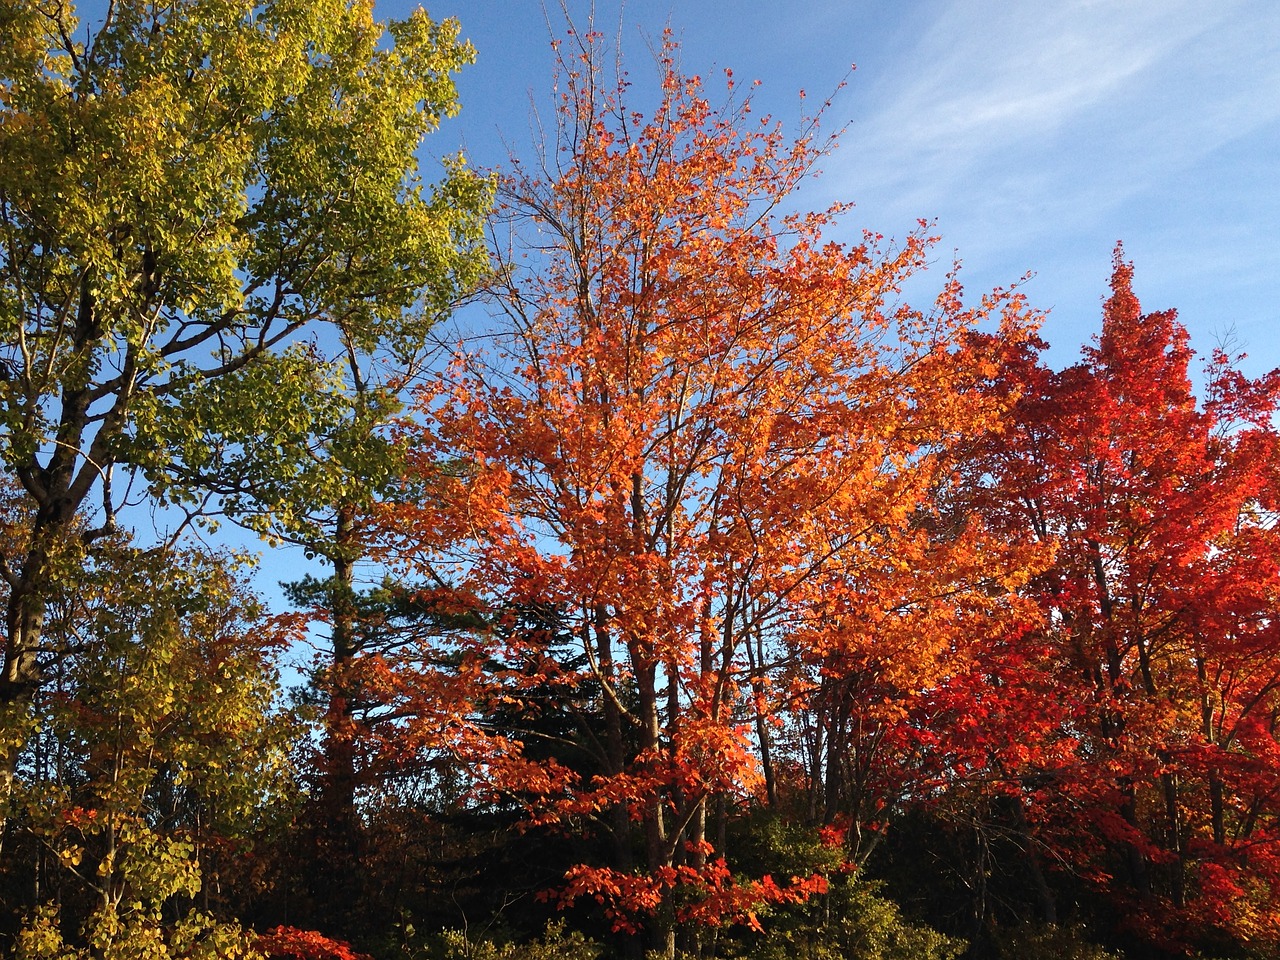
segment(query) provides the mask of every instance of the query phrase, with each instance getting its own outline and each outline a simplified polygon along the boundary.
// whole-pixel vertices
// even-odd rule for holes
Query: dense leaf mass
[[[436,185],[421,182],[415,151],[456,104],[452,76],[472,55],[452,20],[378,24],[364,1],[116,0],[89,25],[66,2],[0,4],[0,585],[6,610],[0,695],[0,950],[25,958],[307,958],[858,958],[862,960],[1267,958],[1280,952],[1280,687],[1279,372],[1250,381],[1224,349],[1201,372],[1175,312],[1142,313],[1131,265],[1117,246],[1099,335],[1071,368],[1047,367],[1036,314],[1015,287],[967,300],[955,268],[915,307],[933,246],[927,223],[897,242],[872,233],[842,244],[849,207],[803,212],[798,190],[830,148],[811,119],[788,137],[729,76],[721,90],[681,73],[669,35],[656,48],[655,103],[644,111],[599,36],[572,33],[559,46],[555,132],[531,160],[489,180],[450,160]],[[219,516],[303,549],[327,569],[288,587],[295,613],[269,616],[251,592],[249,562],[188,536]],[[466,295],[490,308],[482,335],[430,354],[430,329]],[[133,531],[142,507],[176,530],[154,542]]]

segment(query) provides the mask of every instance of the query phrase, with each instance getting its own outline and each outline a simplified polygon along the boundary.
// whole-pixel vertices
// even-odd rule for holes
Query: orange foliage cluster
[[[680,904],[674,911],[675,922],[713,927],[740,923],[757,932],[763,932],[756,911],[767,905],[800,903],[815,895],[826,894],[828,887],[827,879],[819,873],[805,878],[793,877],[787,886],[781,888],[768,874],[757,880],[743,881],[733,878],[722,857],[696,868],[686,865],[661,867],[649,875],[639,875],[602,867],[576,866],[567,873],[565,887],[546,896],[565,908],[584,896],[602,904],[615,932],[636,933],[643,929],[645,917],[652,918],[673,891],[677,891]]]
[[[315,931],[302,930],[286,926],[278,926],[257,937],[253,947],[270,960],[371,960],[368,955],[355,952],[348,943],[327,937]]]

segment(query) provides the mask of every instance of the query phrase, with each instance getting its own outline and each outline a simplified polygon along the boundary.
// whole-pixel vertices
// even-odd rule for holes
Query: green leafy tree
[[[393,357],[411,351],[431,322],[481,270],[480,225],[490,186],[453,158],[434,187],[419,177],[417,155],[424,136],[457,107],[452,74],[473,57],[453,21],[433,22],[423,11],[384,27],[360,0],[179,0],[166,4],[119,0],[86,29],[69,3],[5,0],[0,6],[0,465],[20,482],[33,514],[27,534],[0,562],[9,589],[0,690],[0,807],[5,806],[24,735],[19,728],[42,681],[39,656],[47,598],[78,567],[58,562],[59,544],[98,494],[94,525],[76,534],[86,543],[112,530],[124,471],[141,473],[155,498],[196,510],[211,487],[227,497],[231,511],[270,508],[283,522],[303,491],[313,503],[338,504],[350,479],[314,443],[351,420],[353,397],[325,346]]]
[[[16,938],[19,955],[38,957],[103,957],[234,956],[246,943],[237,926],[214,918],[225,911],[208,887],[234,839],[252,829],[261,808],[287,786],[288,725],[272,709],[276,688],[274,659],[290,636],[263,619],[235,558],[160,550],[138,551],[116,536],[99,542],[77,585],[50,598],[45,636],[52,642],[43,657],[50,681],[35,703],[42,725],[19,759],[13,798],[13,837],[2,872],[16,909],[36,909]]]
[[[739,851],[742,867],[755,871],[770,870],[779,875],[818,874],[826,879],[825,890],[803,903],[770,906],[764,913],[764,930],[759,933],[727,931],[718,956],[742,956],[757,960],[951,960],[965,952],[966,942],[912,921],[884,891],[882,882],[865,878],[850,860],[850,852],[836,828],[811,829],[790,817],[771,814],[745,820]]]

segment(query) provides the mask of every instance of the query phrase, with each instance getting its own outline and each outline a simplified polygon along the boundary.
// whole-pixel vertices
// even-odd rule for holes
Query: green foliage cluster
[[[219,898],[225,872],[244,860],[265,809],[281,809],[297,732],[277,709],[276,658],[298,632],[266,619],[246,592],[237,561],[199,551],[135,548],[121,532],[116,511],[145,502],[207,519],[207,502],[263,534],[318,537],[339,504],[359,501],[391,475],[395,452],[382,430],[395,408],[395,390],[376,370],[385,364],[402,375],[434,323],[487,267],[480,231],[493,186],[454,156],[433,183],[418,171],[421,140],[458,109],[453,75],[475,56],[453,20],[434,21],[421,9],[390,25],[379,23],[365,0],[117,0],[82,14],[68,1],[2,0],[0,10],[0,448],[6,513],[0,552],[7,615],[0,682],[1,941],[28,956],[231,956],[247,948]]]
[[[288,783],[287,749],[294,732],[274,708],[278,639],[263,629],[254,640],[245,636],[261,619],[234,559],[190,553],[144,552],[117,541],[97,546],[78,583],[57,595],[46,633],[63,651],[10,804],[11,856],[30,865],[30,881],[59,894],[52,903],[38,903],[16,938],[17,955],[26,958],[141,958],[249,956],[246,936],[237,924],[216,919],[201,892],[217,878],[217,850],[252,829],[259,808],[282,794]]]
[[[765,932],[754,939],[744,938],[740,955],[753,960],[838,960],[952,960],[964,952],[968,944],[962,939],[946,936],[928,926],[908,920],[898,905],[883,896],[883,883],[861,877],[846,861],[842,845],[824,841],[818,831],[777,815],[748,821],[739,842],[744,868],[773,872],[786,876],[824,875],[827,880],[827,892],[798,905],[771,908],[764,916]]]
[[[1024,960],[1122,960],[1119,954],[1111,952],[1092,942],[1087,931],[1080,927],[1065,927],[1053,925],[1024,924],[1009,930],[1002,931],[994,938],[1001,958]]]
[[[604,954],[603,948],[577,931],[567,931],[564,921],[549,924],[541,936],[523,943],[498,943],[488,939],[470,939],[465,931],[453,929],[440,931],[413,943],[415,939],[412,927],[405,931],[412,945],[406,947],[404,952],[408,960],[599,960]]]
[[[834,884],[831,891],[811,905],[807,918],[771,922],[762,941],[743,956],[752,960],[929,960],[953,960],[963,954],[968,944],[964,940],[946,936],[927,926],[906,920],[897,904],[879,895],[879,886],[873,882],[846,879]]]

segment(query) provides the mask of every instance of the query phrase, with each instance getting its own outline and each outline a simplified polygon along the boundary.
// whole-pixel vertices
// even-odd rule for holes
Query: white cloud
[[[1014,0],[980,4],[955,0],[936,13],[914,41],[899,48],[878,75],[859,77],[844,104],[854,115],[845,148],[827,165],[830,178],[872,207],[906,218],[970,209],[1019,217],[1018,232],[1035,227],[1025,208],[1036,207],[1047,220],[1079,219],[1142,191],[1164,172],[1186,168],[1222,145],[1280,117],[1280,10],[1269,3],[1128,2],[1080,0],[1031,4]]]
[[[1275,329],[1280,277],[1280,7],[1274,0],[989,0],[924,0],[899,7],[901,20],[886,34],[849,32],[848,58],[861,61],[852,85],[836,106],[852,123],[817,186],[825,194],[859,203],[852,224],[901,235],[920,217],[936,218],[943,240],[938,259],[947,263],[954,248],[965,261],[967,285],[976,290],[1011,282],[1030,269],[1038,274],[1027,291],[1038,306],[1053,308],[1049,338],[1062,362],[1095,330],[1112,244],[1120,238],[1137,264],[1139,293],[1148,308],[1178,307],[1202,347],[1212,345],[1212,331],[1237,323],[1257,352],[1259,366],[1280,364],[1280,349],[1248,332]]]

